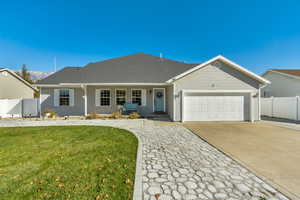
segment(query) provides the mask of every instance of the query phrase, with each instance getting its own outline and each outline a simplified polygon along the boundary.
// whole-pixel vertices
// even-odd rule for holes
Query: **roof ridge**
[[[155,58],[160,59],[167,60],[167,61],[181,64],[192,65],[197,65],[199,64],[188,63],[182,62],[184,61],[179,61],[171,59],[164,57],[160,58],[159,56],[154,55],[142,52],[137,52],[139,53],[135,53],[124,56],[118,57],[110,58],[100,61],[95,62],[91,62],[85,65],[83,68],[89,67],[92,64],[99,64],[105,62],[116,60],[122,60],[122,59],[138,55],[150,56]]]
[[[85,65],[83,68],[87,67],[92,64],[97,64],[109,61],[116,60],[131,56],[138,54],[146,54],[144,53],[133,53],[135,54],[131,54],[123,56],[116,57],[110,58],[105,59],[101,61],[91,62]]]
[[[78,82],[82,83],[87,82],[93,83],[112,82],[122,82],[124,83],[135,82],[145,83],[143,82],[154,83],[163,83],[170,78],[187,70],[199,64],[190,64],[173,60],[166,58],[161,59],[159,56],[154,56],[150,54],[142,53],[136,53],[124,56],[108,59],[102,61],[90,63],[81,68],[73,67],[66,67],[52,74],[39,82],[42,83],[50,84],[61,83],[73,83]],[[137,77],[136,74],[140,74]]]

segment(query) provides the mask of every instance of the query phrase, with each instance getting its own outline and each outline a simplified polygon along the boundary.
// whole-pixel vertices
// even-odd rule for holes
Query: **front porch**
[[[82,84],[80,85],[63,85],[60,87],[46,88],[42,88],[41,96],[47,96],[41,98],[41,107],[42,111],[46,109],[52,109],[60,116],[65,116],[84,115],[86,116],[91,113],[104,114],[110,114],[116,112],[124,111],[124,104],[129,105],[133,105],[138,113],[144,117],[149,117],[154,118],[159,116],[170,115],[173,110],[172,106],[173,104],[173,85],[102,85]]]
[[[120,110],[124,110],[124,104],[129,104],[135,105],[137,112],[144,116],[155,113],[168,113],[168,108],[167,95],[168,87],[148,86],[87,86],[83,86],[84,94],[84,105],[85,110],[84,114],[87,115],[88,113],[95,112],[101,114],[109,114],[115,112],[119,112]]]

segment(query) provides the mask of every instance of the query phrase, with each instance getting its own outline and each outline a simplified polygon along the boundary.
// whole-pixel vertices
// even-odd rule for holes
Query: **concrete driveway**
[[[245,166],[259,175],[264,177],[270,182],[283,191],[297,195],[296,199],[300,199],[300,131],[265,123],[249,123],[243,122],[239,123],[225,122],[195,123],[189,122],[191,123],[185,123],[184,125],[209,143],[231,156],[240,162]]]

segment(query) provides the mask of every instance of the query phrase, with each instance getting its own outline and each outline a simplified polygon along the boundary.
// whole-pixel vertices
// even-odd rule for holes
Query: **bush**
[[[98,114],[96,112],[93,112],[89,113],[86,117],[86,119],[96,119],[100,118]]]
[[[55,118],[57,115],[57,113],[53,110],[47,108],[47,109],[44,110],[43,115],[48,118]]]
[[[130,114],[129,117],[131,119],[137,119],[141,117],[139,113],[135,112],[134,112]]]
[[[113,112],[110,117],[111,118],[115,119],[119,119],[122,118],[122,114],[118,112]]]

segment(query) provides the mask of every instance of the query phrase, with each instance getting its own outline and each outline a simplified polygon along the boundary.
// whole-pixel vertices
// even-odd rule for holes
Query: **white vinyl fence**
[[[298,97],[271,97],[269,98],[261,98],[261,114],[264,116],[274,117],[295,120],[300,120],[300,98]]]
[[[39,116],[39,103],[38,99],[0,99],[0,117],[6,118],[7,117],[34,117]]]

